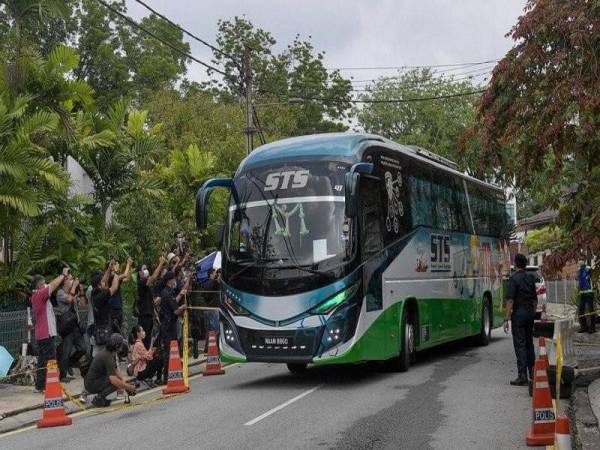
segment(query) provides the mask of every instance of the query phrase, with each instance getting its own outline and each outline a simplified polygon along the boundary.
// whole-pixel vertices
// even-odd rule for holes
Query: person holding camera
[[[79,320],[75,304],[78,300],[81,293],[79,287],[79,278],[73,279],[72,274],[68,274],[63,281],[62,286],[57,292],[56,296],[57,304],[55,308],[55,312],[57,320],[57,332],[61,337],[62,341],[59,347],[59,359],[60,381],[64,383],[72,380],[68,376],[71,362],[77,362],[80,358],[86,354],[86,345],[79,324]]]
[[[33,277],[32,284],[32,292],[31,301],[33,314],[35,321],[35,326],[34,330],[38,348],[37,374],[35,388],[39,392],[43,392],[45,388],[46,376],[46,367],[48,360],[56,359],[56,345],[55,341],[57,334],[56,320],[50,297],[53,291],[61,285],[69,272],[69,267],[64,267],[61,275],[52,280],[50,283],[46,283],[44,276],[38,274]]]
[[[115,261],[112,266],[112,273],[109,279],[109,284],[112,284],[115,278],[117,279],[117,291],[110,297],[112,332],[122,334],[123,318],[122,299],[120,287],[123,281],[128,281],[130,277],[133,261],[131,257],[128,256],[125,271],[120,274],[120,266],[118,261]]]
[[[117,333],[113,333],[107,341],[105,349],[99,352],[93,359],[84,381],[84,385],[87,392],[96,395],[91,403],[97,407],[103,407],[110,406],[111,401],[106,397],[118,390],[124,390],[130,395],[136,395],[136,389],[134,385],[125,382],[117,368],[116,359],[119,352],[127,345],[122,336]]]
[[[108,283],[112,270],[113,262],[110,262],[105,274],[95,273],[92,279],[91,303],[92,303],[94,319],[94,343],[93,356],[105,346],[111,334],[111,311],[110,298],[117,292],[119,285],[119,277],[112,277],[112,282],[109,287]]]

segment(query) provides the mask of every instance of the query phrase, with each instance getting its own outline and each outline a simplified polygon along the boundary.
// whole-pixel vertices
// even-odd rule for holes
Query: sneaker
[[[92,401],[92,405],[96,407],[106,407],[110,406],[111,402],[111,400],[101,397],[97,395]]]
[[[527,386],[529,383],[527,378],[523,377],[519,377],[514,380],[512,380],[510,381],[510,385],[515,386]]]

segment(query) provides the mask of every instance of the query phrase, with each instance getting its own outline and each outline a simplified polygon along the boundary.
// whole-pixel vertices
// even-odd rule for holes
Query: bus
[[[222,281],[219,343],[221,357],[228,362],[284,362],[293,373],[305,371],[308,366],[383,361],[396,371],[406,371],[420,350],[469,336],[486,346],[490,340],[492,328],[501,325],[503,316],[502,282],[510,270],[508,242],[509,230],[503,189],[460,172],[454,163],[420,147],[403,145],[372,134],[332,133],[292,138],[262,145],[242,161],[233,178],[216,178],[206,181],[197,192],[196,219],[199,229],[206,229],[211,192],[218,187],[230,190],[225,223],[218,227],[217,242],[222,254]]]

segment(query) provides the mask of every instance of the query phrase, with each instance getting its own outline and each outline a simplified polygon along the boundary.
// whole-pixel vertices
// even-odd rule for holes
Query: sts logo
[[[287,189],[290,187],[293,189],[306,187],[310,173],[308,170],[299,170],[297,171],[287,171],[270,173],[266,178],[264,191],[272,191],[278,189]],[[291,186],[289,185],[291,180]]]

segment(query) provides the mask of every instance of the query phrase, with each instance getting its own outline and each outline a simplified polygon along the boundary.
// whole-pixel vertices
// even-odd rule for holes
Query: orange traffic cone
[[[214,331],[210,331],[208,338],[208,349],[206,369],[203,373],[204,376],[213,375],[220,375],[225,373],[221,366],[219,351],[217,343],[216,334]]]
[[[163,390],[163,394],[185,393],[189,391],[189,387],[184,384],[183,375],[182,363],[180,358],[177,340],[172,340],[170,343],[170,349],[168,367],[168,378],[167,387]]]
[[[571,438],[570,434],[569,421],[567,416],[562,414],[557,416],[556,422],[555,441],[555,448],[558,450],[571,450],[572,448]]]
[[[545,339],[542,335],[539,338],[539,359],[540,359],[544,362],[546,372],[549,368],[549,361],[547,353],[547,351],[545,343]]]
[[[59,373],[56,360],[49,360],[47,364],[46,384],[45,395],[45,402],[42,420],[37,422],[37,428],[63,426],[72,424],[72,419],[66,415],[63,403],[63,395],[59,378]]]
[[[526,444],[529,446],[552,445],[554,441],[555,415],[548,381],[548,377],[544,362],[540,359],[536,359],[534,370],[533,393],[533,418],[532,427],[526,436]]]

